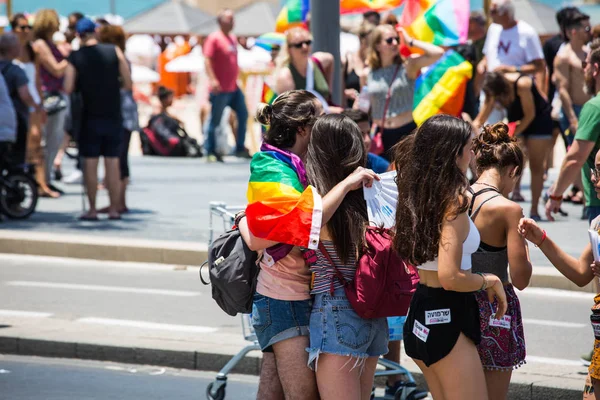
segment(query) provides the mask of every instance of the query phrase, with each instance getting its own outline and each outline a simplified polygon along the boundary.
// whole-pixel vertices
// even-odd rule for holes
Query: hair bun
[[[272,117],[273,111],[273,109],[271,105],[266,103],[259,103],[258,107],[257,108],[256,115],[255,117],[257,121],[263,125],[270,125]]]
[[[489,145],[497,145],[507,143],[511,143],[517,140],[509,135],[509,129],[507,125],[503,122],[499,122],[493,125],[485,125],[478,139],[482,144]]]

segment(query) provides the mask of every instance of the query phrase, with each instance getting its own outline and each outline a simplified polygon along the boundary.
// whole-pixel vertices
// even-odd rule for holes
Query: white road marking
[[[524,318],[523,321],[526,324],[530,324],[546,326],[551,326],[569,328],[580,328],[587,327],[587,324],[567,322],[559,321],[543,320]]]
[[[141,321],[127,320],[103,318],[87,317],[76,320],[78,322],[105,325],[138,328],[149,329],[184,332],[203,333],[215,333],[219,328],[200,326],[183,325],[171,324],[156,323]]]
[[[588,300],[593,304],[594,293],[593,293],[565,290],[546,288],[529,287],[522,291],[518,291],[518,297],[537,296],[545,296],[557,298],[573,298],[577,299]]]
[[[0,316],[9,317],[25,317],[44,318],[49,317],[53,315],[52,313],[40,312],[27,311],[9,310],[0,310]]]
[[[183,297],[189,297],[200,296],[200,292],[174,290],[158,289],[149,289],[132,287],[110,286],[63,283],[38,282],[32,281],[8,281],[4,283],[9,286],[32,287],[58,289],[80,290],[91,291],[119,292],[131,294],[148,294]]]
[[[581,361],[564,359],[544,357],[535,356],[531,356],[527,355],[526,358],[526,362],[536,363],[556,365],[567,366],[579,366],[584,367]]]

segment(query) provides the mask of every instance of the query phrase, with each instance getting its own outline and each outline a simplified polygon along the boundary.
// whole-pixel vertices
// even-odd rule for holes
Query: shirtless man
[[[582,62],[585,62],[587,52],[585,47],[591,39],[591,32],[590,17],[582,12],[578,11],[571,16],[570,21],[566,21],[565,30],[569,42],[564,44],[563,48],[559,51],[554,62],[554,73],[553,80],[558,90],[562,105],[562,109],[564,116],[564,121],[567,125],[563,128],[568,128],[573,137],[577,131],[579,113],[584,103],[590,99],[590,94],[586,93],[583,85],[584,77]]]
[[[591,39],[591,32],[590,17],[577,10],[572,12],[564,22],[564,31],[569,42],[565,43],[559,51],[554,61],[554,68],[553,81],[557,88],[562,105],[561,127],[565,133],[568,129],[567,141],[571,146],[578,126],[578,118],[584,103],[591,99],[581,83],[584,79],[583,66],[581,62],[585,62],[587,52],[585,47]],[[582,188],[580,173],[575,182],[575,186]],[[582,197],[582,193],[580,194],[575,193],[572,202],[577,197]],[[578,198],[577,202],[583,202],[584,198]]]

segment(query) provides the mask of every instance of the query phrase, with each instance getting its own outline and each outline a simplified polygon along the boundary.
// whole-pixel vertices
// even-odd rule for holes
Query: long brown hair
[[[375,47],[382,41],[384,33],[389,30],[396,32],[395,28],[390,25],[379,25],[371,32],[369,37],[370,41],[369,46],[367,57],[367,64],[372,70],[376,70],[382,68],[381,58],[379,53]],[[402,64],[403,60],[399,53],[398,53],[394,59],[394,64]]]
[[[403,140],[394,147],[394,162],[398,174],[396,180],[398,191],[398,202],[396,214],[396,232],[394,240],[394,246],[400,255],[410,263],[417,266],[436,259],[440,242],[442,225],[449,218],[454,218],[468,209],[468,201],[465,194],[469,187],[469,182],[457,164],[457,159],[471,138],[473,130],[470,124],[460,119],[446,115],[437,115],[430,118],[421,125],[414,134]]]
[[[36,12],[33,27],[33,31],[35,39],[42,39],[48,41],[52,41],[52,35],[59,30],[60,24],[59,18],[57,12],[53,9],[42,9]]]
[[[357,125],[348,117],[337,114],[331,114],[319,118],[313,127],[311,139],[308,149],[306,164],[308,182],[317,189],[317,192],[323,196],[360,166],[366,166],[367,155],[362,135]],[[356,190],[347,194],[341,204],[328,222],[327,227],[340,260],[345,264],[353,254],[357,257],[364,247],[365,230],[368,223],[367,209],[362,190]]]
[[[517,140],[509,135],[508,131],[508,126],[501,122],[491,125],[486,125],[475,139],[473,148],[476,158],[477,174],[480,175],[486,170],[494,168],[501,172],[508,168],[518,167],[516,174],[521,175],[523,170],[524,158],[523,152],[518,144]]]

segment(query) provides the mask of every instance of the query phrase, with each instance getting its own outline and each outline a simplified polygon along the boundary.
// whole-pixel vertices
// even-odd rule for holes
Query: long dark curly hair
[[[468,209],[468,200],[465,194],[469,187],[469,182],[457,164],[457,159],[472,137],[473,130],[470,124],[460,119],[446,115],[436,115],[427,120],[417,129],[415,134],[408,137],[394,147],[394,162],[398,174],[396,180],[399,195],[396,216],[396,230],[394,240],[394,246],[400,255],[413,265],[421,265],[436,258],[440,242],[442,225],[445,220],[455,218]]]
[[[335,186],[342,181],[359,167],[366,165],[367,155],[363,140],[363,135],[354,121],[348,117],[337,114],[331,114],[318,118],[312,129],[312,134],[308,149],[306,163],[308,182],[315,187],[320,195],[324,196]],[[348,193],[327,224],[328,229],[337,253],[345,265],[353,254],[358,257],[364,246],[365,240],[365,231],[368,224],[368,214],[362,188]]]

